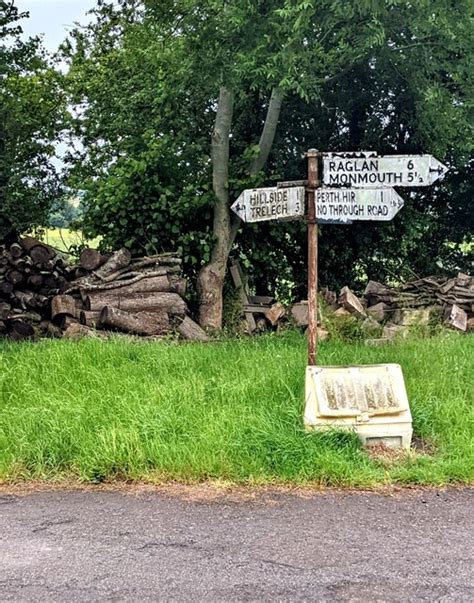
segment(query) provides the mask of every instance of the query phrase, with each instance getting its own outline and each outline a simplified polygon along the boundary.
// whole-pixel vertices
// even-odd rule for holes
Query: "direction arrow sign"
[[[352,187],[397,186],[429,186],[448,171],[447,167],[430,155],[380,156],[372,156],[361,158],[348,156],[344,157],[329,154],[324,156],[323,163],[323,183],[327,185]]]
[[[316,192],[315,200],[316,206],[316,214],[318,221],[345,224],[361,220],[376,221],[390,221],[404,205],[404,201],[395,190],[390,188],[368,189],[319,188]]]
[[[304,216],[305,204],[305,187],[301,186],[296,187],[282,188],[276,187],[244,190],[237,200],[230,208],[245,222],[256,222],[272,220],[288,220]]]

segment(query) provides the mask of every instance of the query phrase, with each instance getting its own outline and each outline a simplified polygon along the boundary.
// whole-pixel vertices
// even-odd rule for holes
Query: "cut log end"
[[[80,257],[79,263],[82,268],[89,271],[97,270],[101,266],[107,261],[107,257],[102,255],[98,250],[86,248],[81,252]]]

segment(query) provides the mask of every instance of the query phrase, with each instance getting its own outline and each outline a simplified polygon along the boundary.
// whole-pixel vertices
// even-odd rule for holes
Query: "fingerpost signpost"
[[[311,148],[306,154],[308,168],[306,181],[283,182],[274,187],[244,190],[231,208],[244,222],[258,222],[272,220],[284,221],[303,218],[306,212],[308,231],[308,361],[306,383],[306,402],[305,421],[308,427],[354,426],[364,443],[385,441],[390,445],[409,446],[411,438],[411,417],[401,369],[398,365],[377,365],[361,367],[317,367],[318,263],[318,224],[351,224],[355,221],[391,221],[404,205],[404,201],[392,186],[409,187],[429,186],[446,173],[447,167],[430,155],[399,155],[380,156],[371,151],[332,153],[322,153]],[[322,163],[322,178],[319,176]],[[385,419],[391,415],[391,422]]]

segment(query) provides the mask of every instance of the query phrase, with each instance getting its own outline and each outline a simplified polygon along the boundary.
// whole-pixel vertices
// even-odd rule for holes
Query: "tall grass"
[[[116,340],[106,342],[91,340],[78,342],[45,341],[35,344],[0,344],[0,480],[77,478],[96,482],[110,479],[179,480],[193,481],[214,478],[250,483],[288,482],[364,486],[386,483],[426,483],[472,482],[474,470],[473,439],[473,349],[474,337],[451,335],[425,340],[412,340],[381,348],[335,342],[322,343],[319,360],[325,364],[355,364],[395,362],[402,364],[412,410],[415,434],[433,447],[432,454],[410,454],[390,462],[370,458],[351,434],[314,434],[304,432],[302,421],[306,354],[304,337],[294,333],[283,336],[268,336],[239,341],[184,345]]]

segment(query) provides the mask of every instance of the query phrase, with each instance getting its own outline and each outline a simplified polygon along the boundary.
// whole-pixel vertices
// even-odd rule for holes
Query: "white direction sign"
[[[230,208],[245,222],[256,222],[272,220],[286,220],[303,217],[305,209],[305,186],[298,186],[296,187],[278,188],[278,187],[251,189],[244,190],[237,200]]]
[[[401,155],[357,157],[332,154],[325,154],[323,158],[323,184],[330,186],[362,187],[421,186],[429,186],[448,171],[447,167],[430,155]]]
[[[392,188],[369,189],[363,188],[355,189],[333,188],[318,188],[316,192],[315,200],[316,206],[316,216],[318,221],[345,224],[361,220],[374,221],[390,221],[404,205],[404,200]]]

